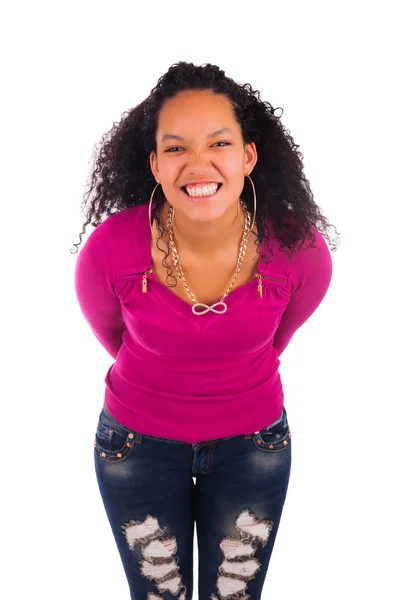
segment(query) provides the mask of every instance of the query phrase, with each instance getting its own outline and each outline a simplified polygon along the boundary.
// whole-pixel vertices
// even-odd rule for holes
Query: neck
[[[241,205],[239,213],[237,215],[237,205],[233,205],[232,210],[228,211],[218,219],[214,221],[205,223],[193,222],[180,212],[175,211],[172,227],[175,243],[179,252],[183,251],[206,257],[225,251],[233,245],[237,247],[238,241],[240,244],[242,238],[244,223],[244,214]],[[165,203],[163,214],[165,227],[167,227],[167,221],[169,204]]]

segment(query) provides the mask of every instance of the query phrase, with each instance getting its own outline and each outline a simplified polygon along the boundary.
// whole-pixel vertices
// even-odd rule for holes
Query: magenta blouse
[[[259,264],[257,277],[235,289],[225,298],[227,313],[217,315],[210,311],[200,316],[192,314],[192,305],[179,298],[165,285],[157,280],[151,271],[151,240],[147,204],[128,208],[109,216],[90,233],[85,244],[78,254],[75,271],[75,288],[81,310],[93,333],[114,360],[106,373],[104,401],[110,413],[125,426],[143,434],[191,443],[259,431],[276,420],[282,411],[284,396],[279,370],[279,357],[297,330],[315,311],[327,292],[332,277],[332,261],[330,251],[321,233],[314,227],[316,249],[308,246],[299,251],[290,262],[287,254],[279,250],[279,241],[269,225],[269,246],[274,252],[273,262]]]

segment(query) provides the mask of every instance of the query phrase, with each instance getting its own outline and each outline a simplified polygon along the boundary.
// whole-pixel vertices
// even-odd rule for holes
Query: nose
[[[210,170],[210,162],[209,158],[206,153],[202,152],[192,152],[188,154],[187,161],[187,165],[190,175],[194,175],[203,177],[204,173]]]

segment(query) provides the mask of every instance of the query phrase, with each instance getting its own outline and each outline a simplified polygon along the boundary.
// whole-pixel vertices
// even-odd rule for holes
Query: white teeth
[[[188,188],[186,185],[186,188],[185,188],[188,194],[193,197],[204,196],[212,195],[216,192],[218,188],[218,184],[213,184],[211,185],[199,187],[192,187]]]

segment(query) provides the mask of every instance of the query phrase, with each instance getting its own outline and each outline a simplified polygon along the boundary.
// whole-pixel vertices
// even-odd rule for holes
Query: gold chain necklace
[[[195,303],[192,307],[192,312],[196,315],[202,315],[210,311],[219,314],[224,314],[227,310],[227,306],[224,300],[231,290],[241,269],[246,251],[251,222],[251,216],[244,202],[240,199],[245,218],[242,240],[240,248],[234,277],[232,282],[228,289],[219,301],[210,306],[206,304],[198,302],[194,294],[187,285],[181,266],[180,260],[173,237],[172,226],[172,218],[173,210],[172,206],[169,208],[167,221],[169,238],[171,247],[171,252],[176,270],[181,281],[189,298]]]

